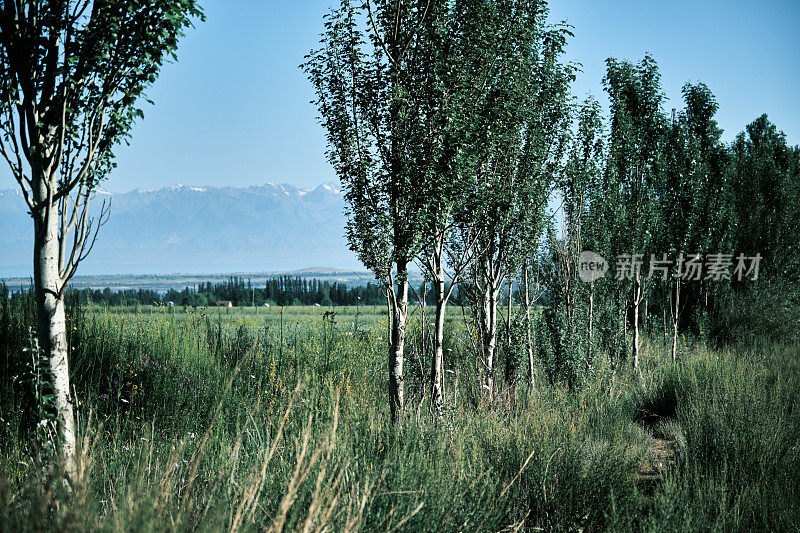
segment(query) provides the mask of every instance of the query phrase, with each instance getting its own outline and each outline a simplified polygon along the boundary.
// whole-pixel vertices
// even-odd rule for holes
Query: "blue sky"
[[[181,44],[178,62],[166,66],[149,95],[156,105],[145,107],[145,120],[136,125],[130,147],[117,148],[118,167],[102,187],[115,193],[138,188],[154,189],[174,184],[249,186],[270,181],[309,187],[335,178],[324,157],[324,133],[317,123],[310,85],[298,67],[307,51],[316,45],[329,0],[202,0],[208,21],[198,24]],[[800,0],[737,1],[733,0],[658,1],[654,0],[558,0],[550,3],[553,20],[567,19],[576,32],[568,48],[569,59],[584,64],[573,91],[580,99],[591,93],[606,104],[601,82],[606,57],[637,59],[649,51],[659,63],[670,107],[680,107],[680,89],[686,81],[704,81],[716,95],[720,106],[718,117],[728,142],[759,114],[767,112],[793,145],[800,142],[800,38]],[[16,186],[5,167],[0,167],[0,188]]]

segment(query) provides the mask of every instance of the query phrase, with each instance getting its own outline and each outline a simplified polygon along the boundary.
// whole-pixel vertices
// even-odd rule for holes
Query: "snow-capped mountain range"
[[[269,184],[245,188],[177,185],[153,191],[139,189],[123,194],[112,194],[98,189],[93,205],[96,211],[104,200],[111,202],[111,215],[106,225],[102,227],[94,249],[78,271],[84,274],[268,271],[289,270],[318,265],[348,269],[362,269],[353,253],[348,250],[344,233],[345,221],[343,195],[334,184],[326,183],[311,189],[300,189],[288,184]],[[18,190],[0,190],[0,277],[29,275],[31,271],[33,230],[26,206]]]

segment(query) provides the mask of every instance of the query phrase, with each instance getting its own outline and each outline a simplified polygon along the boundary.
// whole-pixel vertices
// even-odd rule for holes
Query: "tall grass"
[[[608,529],[782,529],[798,523],[796,470],[798,466],[798,358],[797,346],[769,346],[713,351],[701,346],[686,349],[679,365],[672,365],[658,346],[651,347],[642,379],[625,375],[598,358],[591,381],[576,389],[541,383],[536,390],[509,389],[494,406],[474,406],[475,367],[467,337],[457,323],[449,324],[445,391],[448,407],[441,418],[429,413],[425,396],[429,351],[417,313],[409,341],[407,414],[400,427],[390,427],[385,403],[386,317],[376,310],[324,319],[320,312],[249,315],[210,315],[202,310],[128,313],[72,308],[69,320],[72,367],[82,439],[81,474],[67,493],[32,432],[31,410],[25,407],[30,369],[22,353],[33,316],[24,300],[5,301],[0,319],[0,346],[6,358],[0,404],[0,517],[4,528],[42,530],[324,530],[491,531],[540,528],[545,530]],[[639,485],[637,473],[654,436],[670,435],[678,459],[651,496]]]
[[[653,529],[671,529],[760,530],[783,531],[796,529],[800,523],[800,432],[800,414],[797,404],[800,394],[800,347],[796,344],[757,344],[715,352],[699,352],[682,366],[665,374],[656,391],[674,405],[673,431],[678,433],[678,462],[676,468],[669,472],[651,521]]]

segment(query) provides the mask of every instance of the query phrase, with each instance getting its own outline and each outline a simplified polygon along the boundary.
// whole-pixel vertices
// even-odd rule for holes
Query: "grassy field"
[[[426,394],[431,338],[418,309],[412,317],[406,364],[407,410],[401,427],[390,427],[386,402],[387,318],[383,308],[326,308],[212,309],[72,309],[68,323],[82,447],[81,479],[67,496],[46,462],[49,443],[47,426],[40,426],[34,402],[27,401],[37,369],[27,348],[28,327],[35,322],[29,301],[5,303],[0,328],[0,361],[4,374],[0,402],[0,530],[216,530],[223,529],[411,531],[592,530],[792,530],[800,524],[800,412],[800,346],[759,343],[716,350],[686,340],[678,365],[668,361],[668,350],[654,340],[645,347],[641,380],[611,367],[599,356],[590,382],[571,390],[538,376],[535,390],[522,382],[507,385],[494,406],[480,405],[471,336],[454,308],[446,335],[445,411],[441,418],[429,414]]]

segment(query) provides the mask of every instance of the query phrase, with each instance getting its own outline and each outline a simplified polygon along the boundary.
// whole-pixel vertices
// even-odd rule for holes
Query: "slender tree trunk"
[[[428,331],[428,327],[426,313],[428,284],[427,280],[424,280],[421,289],[421,294],[419,297],[419,304],[421,316],[421,332],[422,336],[421,341],[421,352],[418,358],[420,366],[420,374],[421,376],[425,373],[422,369],[422,361],[426,360],[427,353]],[[425,385],[423,381],[423,389]]]
[[[678,336],[679,315],[680,289],[680,279],[678,278],[675,283],[675,293],[672,312],[672,344],[671,353],[672,361],[675,362],[677,358]]]
[[[408,307],[408,285],[407,268],[405,264],[398,263],[398,275],[397,288],[392,308],[393,315],[392,320],[392,332],[389,363],[389,396],[390,410],[392,423],[397,423],[402,412],[404,403],[404,384],[403,380],[404,346],[406,334]]]
[[[592,355],[593,328],[593,286],[594,285],[590,286],[589,301],[589,315],[588,332],[587,355],[587,365],[591,363]]]
[[[531,336],[531,326],[530,307],[528,275],[528,269],[526,264],[524,271],[525,308],[526,320],[526,332],[527,348],[529,364],[529,373],[530,385],[533,390],[535,387],[535,368],[534,353]]]
[[[436,286],[436,310],[434,340],[434,350],[431,373],[432,389],[432,405],[436,412],[440,414],[443,403],[443,349],[444,329],[446,306],[445,283],[443,279],[440,279],[435,282]]]
[[[622,324],[623,340],[622,348],[620,351],[620,363],[627,361],[628,353],[628,346],[627,342],[629,314],[629,302],[626,298],[624,302],[620,302],[620,315]]]
[[[567,321],[569,338],[571,339],[575,338],[572,335],[573,331],[572,314],[572,304],[570,294],[570,280],[569,273],[565,270],[563,275],[563,279],[565,290],[565,298]]]
[[[642,318],[641,323],[642,323],[642,327],[646,335],[649,333],[648,326],[648,306],[649,308],[648,302],[648,298],[645,297],[643,303],[641,311]]]
[[[70,396],[70,387],[64,301],[62,289],[62,281],[59,270],[58,218],[54,209],[49,213],[43,208],[41,213],[35,213],[34,258],[34,278],[38,323],[38,336],[40,347],[47,358],[53,386],[54,404],[56,410],[59,453],[68,473],[74,474],[76,446],[76,437],[73,407]]]
[[[512,309],[513,283],[513,279],[509,279],[508,298],[507,306],[506,325],[506,341],[507,349],[510,350],[511,346],[511,329],[512,313]]]
[[[507,310],[505,322],[506,329],[505,350],[505,382],[510,386],[513,381],[512,371],[514,366],[514,362],[511,357],[512,355],[512,336],[511,332],[512,318],[512,306],[513,284],[514,280],[510,278],[508,284],[508,293]]]
[[[638,372],[639,366],[640,334],[639,322],[641,295],[641,283],[638,272],[637,273],[634,282],[634,300],[633,337],[633,346],[632,350],[633,360],[633,369]]]
[[[498,295],[498,291],[487,281],[483,299],[483,321],[484,341],[483,345],[484,353],[484,387],[487,400],[491,403],[493,401],[494,385],[494,363],[497,339],[497,314],[498,308],[497,303]]]

